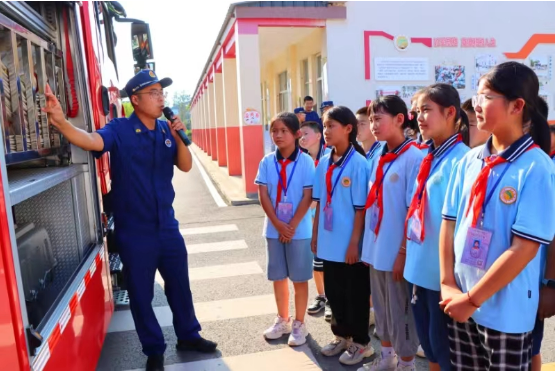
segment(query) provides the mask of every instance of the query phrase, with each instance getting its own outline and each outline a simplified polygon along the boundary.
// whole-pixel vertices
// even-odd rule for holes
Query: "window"
[[[304,92],[304,96],[309,96],[311,95],[310,90],[310,80],[309,67],[309,63],[308,59],[306,59],[302,61],[302,77]]]
[[[283,71],[285,72],[280,73],[278,77],[279,79],[279,111],[281,112],[285,111],[289,111],[289,97],[288,80],[287,71]]]
[[[316,59],[317,85],[317,93],[316,97],[317,101],[315,103],[319,105],[323,102],[323,93],[324,89],[323,84],[323,75],[322,60],[322,56],[317,54]]]

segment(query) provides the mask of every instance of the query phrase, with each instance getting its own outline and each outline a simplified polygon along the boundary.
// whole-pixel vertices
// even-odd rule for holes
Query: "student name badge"
[[[280,221],[287,223],[289,223],[293,217],[293,205],[292,203],[284,202],[279,202],[277,208],[277,216]]]
[[[369,212],[370,213],[369,224],[369,229],[374,232],[378,224],[379,216],[379,210],[375,202],[371,208]]]
[[[331,206],[325,206],[324,209],[324,229],[331,232],[333,228],[333,211]]]
[[[415,210],[410,220],[409,227],[408,231],[410,240],[420,244],[423,242],[421,240],[422,222],[419,216],[419,210]]]
[[[461,263],[483,270],[485,269],[488,252],[492,236],[492,232],[478,228],[469,227],[466,238],[463,254],[461,259]]]

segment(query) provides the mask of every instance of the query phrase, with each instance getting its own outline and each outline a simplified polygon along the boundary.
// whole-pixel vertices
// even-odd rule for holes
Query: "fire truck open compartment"
[[[75,34],[76,10],[69,5],[62,14],[62,4],[52,5],[20,2],[12,5],[4,3],[0,7],[0,125],[0,143],[5,161],[0,163],[0,176],[7,180],[7,201],[13,229],[12,248],[24,323],[27,328],[36,331],[39,339],[51,333],[70,301],[73,294],[78,292],[83,278],[103,244],[97,190],[95,161],[91,155],[69,145],[56,130],[47,123],[47,115],[40,110],[45,106],[44,86],[48,83],[67,113],[67,100],[78,98],[80,110],[71,123],[90,132],[92,123],[82,56],[81,41]],[[79,97],[68,97],[73,91],[65,88],[68,77],[65,64],[65,47],[70,44],[75,76],[73,93]],[[29,348],[30,355],[35,355],[35,348],[40,348],[40,341]],[[26,17],[18,18],[18,9],[28,12]],[[27,334],[28,344],[32,345],[33,332]],[[64,25],[70,33],[62,33]]]

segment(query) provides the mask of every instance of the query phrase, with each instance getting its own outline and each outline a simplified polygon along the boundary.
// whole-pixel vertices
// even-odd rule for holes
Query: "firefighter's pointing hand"
[[[55,126],[56,128],[60,129],[60,127],[66,124],[66,119],[62,108],[59,101],[53,93],[48,83],[45,88],[46,106],[42,110],[48,114],[48,118],[51,125]]]

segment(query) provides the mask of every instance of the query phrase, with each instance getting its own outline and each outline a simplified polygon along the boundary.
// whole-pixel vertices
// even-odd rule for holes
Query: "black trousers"
[[[370,280],[369,267],[362,263],[351,265],[344,263],[334,262],[323,260],[324,274],[324,282],[326,295],[331,307],[333,315],[331,322],[331,328],[334,335],[346,338],[351,337],[356,344],[367,345],[370,341],[369,333],[370,289]]]

